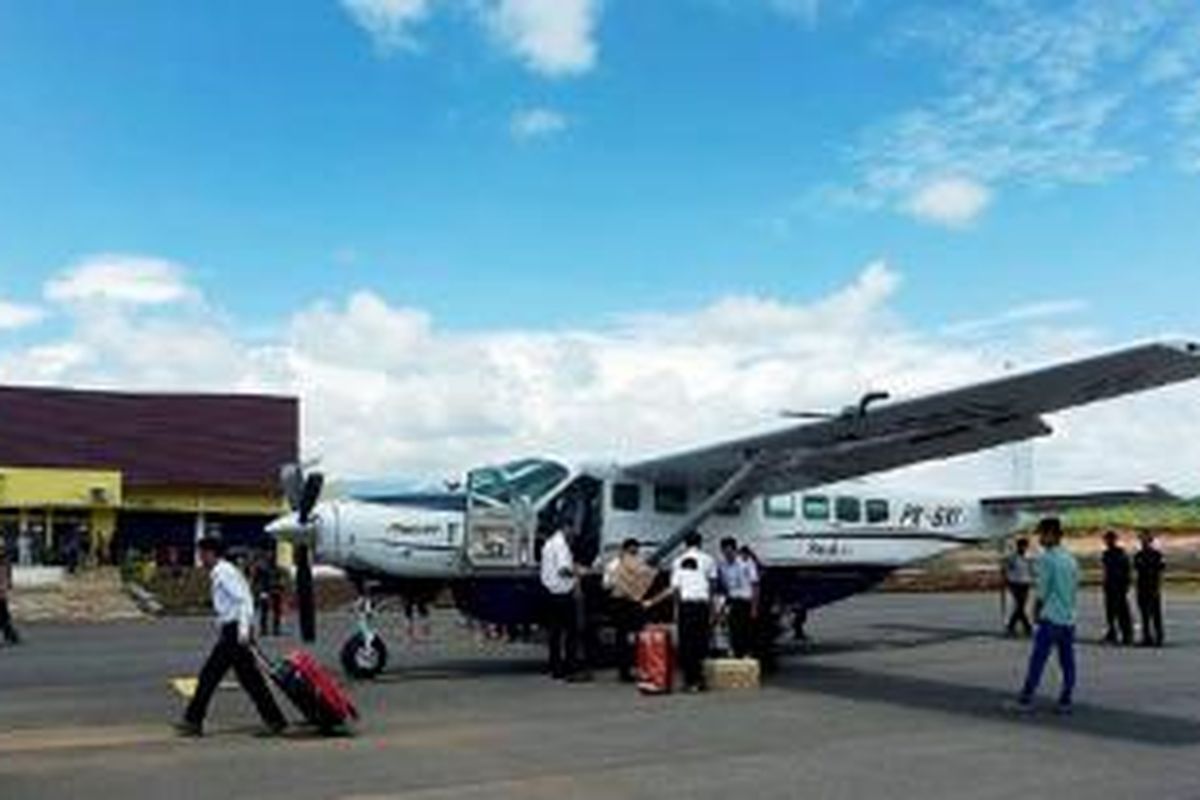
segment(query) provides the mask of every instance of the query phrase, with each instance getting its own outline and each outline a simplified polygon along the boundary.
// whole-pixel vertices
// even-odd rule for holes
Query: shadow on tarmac
[[[975,628],[954,628],[942,626],[933,626],[905,623],[875,623],[871,627],[878,630],[921,635],[929,638],[909,643],[880,643],[880,647],[915,646],[972,639],[988,639],[1021,641],[1021,639],[1009,636],[1000,630],[982,630]],[[1076,638],[1076,647],[1090,647],[1110,649],[1114,646],[1094,638]],[[1187,649],[1188,645],[1182,645],[1169,641],[1164,645],[1164,649]],[[1026,642],[1032,637],[1023,637]]]
[[[1085,703],[1077,704],[1073,716],[1061,717],[1053,714],[1050,708],[1040,709],[1032,716],[1016,715],[1003,709],[1003,703],[1013,698],[1013,692],[923,678],[865,671],[853,668],[809,663],[801,670],[776,672],[771,679],[772,686],[799,691],[822,694],[860,701],[875,702],[1013,724],[1036,724],[1065,732],[1156,746],[1183,747],[1200,744],[1200,721],[1172,716],[1110,708]]]
[[[440,659],[434,663],[412,666],[401,665],[392,667],[377,677],[371,682],[382,685],[420,681],[434,681],[475,676],[499,677],[536,675],[544,673],[546,668],[545,659],[509,659],[480,657],[480,658]]]

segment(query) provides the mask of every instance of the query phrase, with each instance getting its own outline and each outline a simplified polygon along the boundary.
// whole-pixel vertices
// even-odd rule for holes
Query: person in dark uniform
[[[286,721],[263,677],[250,646],[255,613],[253,596],[244,576],[233,564],[222,557],[222,543],[215,538],[205,537],[198,544],[199,559],[210,574],[212,603],[219,631],[218,639],[201,670],[196,690],[185,712],[183,720],[176,725],[177,732],[184,736],[197,737],[203,735],[203,725],[209,703],[219,683],[230,668],[234,669],[238,681],[253,701],[265,725],[264,735],[277,735],[286,728]]]
[[[12,584],[12,566],[8,558],[7,550],[3,542],[0,542],[0,634],[10,646],[20,643],[20,637],[13,624],[8,602],[8,597]]]
[[[274,636],[281,636],[283,596],[282,572],[277,565],[273,553],[265,552],[258,555],[253,566],[252,579],[259,612],[259,632],[265,636],[270,632]]]
[[[1142,632],[1141,645],[1146,646],[1162,647],[1164,638],[1163,629],[1161,588],[1165,564],[1162,554],[1153,544],[1153,537],[1149,530],[1143,530],[1139,535],[1140,547],[1133,560],[1136,577],[1136,596],[1142,624]]]
[[[1132,644],[1133,635],[1131,614],[1127,596],[1130,588],[1132,574],[1130,558],[1124,549],[1118,544],[1117,534],[1110,529],[1104,535],[1105,549],[1102,556],[1103,574],[1103,586],[1106,620],[1106,632],[1103,641],[1112,644],[1117,644],[1119,633],[1120,643],[1126,645]]]

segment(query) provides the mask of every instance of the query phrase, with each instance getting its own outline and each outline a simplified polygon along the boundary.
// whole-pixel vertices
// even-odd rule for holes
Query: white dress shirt
[[[237,623],[239,639],[246,640],[250,634],[254,618],[254,602],[252,593],[244,576],[235,566],[225,559],[218,559],[210,574],[212,604],[218,626],[224,626],[233,623]]]
[[[673,561],[671,572],[671,587],[678,592],[680,600],[684,602],[708,602],[711,598],[712,583],[717,579],[716,564],[712,557],[697,548],[689,548]],[[687,558],[696,562],[696,570],[682,569],[682,564]]]
[[[568,594],[575,589],[574,562],[572,553],[563,532],[559,529],[544,544],[541,557],[541,583],[551,594],[558,595]]]

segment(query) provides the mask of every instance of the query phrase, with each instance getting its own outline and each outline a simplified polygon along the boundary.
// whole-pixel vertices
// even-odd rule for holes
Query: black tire
[[[377,635],[371,637],[370,643],[362,633],[356,633],[344,643],[339,657],[344,670],[350,678],[360,680],[369,680],[378,676],[386,666],[388,658],[387,648],[381,637]]]

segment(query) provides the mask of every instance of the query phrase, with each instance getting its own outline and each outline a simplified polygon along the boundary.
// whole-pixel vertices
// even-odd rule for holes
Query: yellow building
[[[154,555],[159,561],[191,562],[195,540],[204,533],[218,533],[228,544],[255,547],[269,544],[261,527],[283,509],[277,481],[279,468],[298,456],[298,403],[294,398],[254,395],[120,393],[21,387],[0,387],[0,540],[17,562],[61,564],[118,559],[131,549]]]

